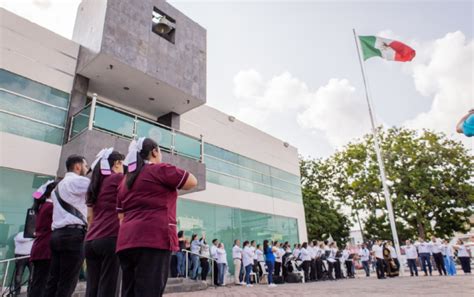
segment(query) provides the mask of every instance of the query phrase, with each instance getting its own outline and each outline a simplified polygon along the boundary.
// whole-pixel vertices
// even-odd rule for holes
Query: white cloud
[[[368,117],[367,106],[361,97],[356,95],[355,89],[347,79],[331,79],[326,85],[319,88],[315,94],[314,99],[308,107],[298,115],[297,120],[301,127],[309,129],[319,129],[323,131],[333,146],[338,147],[343,145],[352,139],[361,136],[369,131],[370,125]]]
[[[411,74],[413,77],[416,89],[422,96],[434,97],[429,110],[416,116],[415,118],[405,122],[406,126],[419,129],[424,128],[445,132],[449,135],[454,133],[456,123],[468,110],[474,107],[474,40],[468,41],[462,32],[447,33],[444,37],[423,46],[422,51],[418,53],[419,58],[414,61],[410,66]],[[469,143],[466,138],[459,135],[456,138],[464,140],[466,145],[472,146],[472,142]]]
[[[289,72],[285,72],[266,81],[262,77],[255,69],[238,72],[234,79],[234,94],[239,101],[239,110],[236,116],[242,120],[262,129],[268,128],[275,121],[279,121],[284,113],[286,115],[290,114],[296,125],[311,132],[316,130],[322,131],[332,145],[336,147],[343,145],[355,137],[359,137],[368,131],[369,124],[366,108],[362,99],[356,96],[354,88],[347,79],[332,79],[325,85],[315,91],[311,91],[304,82],[293,76]]]

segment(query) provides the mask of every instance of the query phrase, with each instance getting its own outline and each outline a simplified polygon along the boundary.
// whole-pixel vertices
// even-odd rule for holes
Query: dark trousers
[[[344,277],[342,271],[341,267],[341,263],[339,259],[338,258],[334,264],[335,270],[335,275],[336,279],[340,279]]]
[[[280,274],[280,272],[282,264],[281,262],[276,262],[275,260],[274,267],[274,275],[279,276]]]
[[[433,257],[435,261],[438,271],[440,275],[447,275],[446,269],[445,268],[444,261],[442,253],[433,253]]]
[[[321,280],[323,277],[323,261],[321,259],[317,259],[315,260],[316,274],[316,278],[317,280]]]
[[[407,259],[407,261],[410,271],[411,276],[415,275],[418,276],[418,272],[416,264],[416,259]]]
[[[219,283],[218,282],[218,266],[216,261],[214,261],[213,272],[213,276],[214,280],[213,278],[214,285],[216,285],[216,287]]]
[[[104,238],[92,240],[85,243],[85,254],[87,266],[87,284],[86,297],[98,297],[115,296],[118,281],[119,267],[120,267],[118,258],[115,252],[117,237],[111,237],[109,238]]]
[[[307,261],[303,261],[302,266],[304,272],[305,282],[308,282],[309,280],[309,273],[311,262],[312,261],[305,260]]]
[[[347,273],[347,277],[354,277],[352,267],[353,269],[353,265],[352,260],[348,261],[346,259],[345,264]]]
[[[50,269],[50,265],[51,261],[49,260],[36,260],[31,262],[32,266],[32,274],[31,281],[28,292],[28,297],[41,297],[44,295],[44,291],[47,281]]]
[[[464,273],[471,273],[470,260],[470,258],[468,257],[458,257],[459,261],[460,259],[462,269]]]
[[[200,259],[201,273],[201,280],[206,281],[209,270],[209,262],[207,258],[202,258]]]
[[[21,290],[22,282],[24,273],[26,268],[28,269],[29,277],[29,281],[31,278],[31,274],[32,270],[31,268],[31,264],[28,258],[23,259],[15,260],[15,271],[13,292],[14,295],[19,295]],[[15,257],[21,257],[26,255],[23,255],[15,254]]]
[[[52,254],[50,271],[44,295],[46,297],[68,297],[72,295],[78,282],[79,274],[84,258],[84,244],[85,230],[79,229],[73,229],[63,228],[52,231],[50,245]]]
[[[369,261],[361,261],[362,263],[362,265],[367,277],[371,276],[370,275]]]
[[[122,283],[122,297],[161,297],[163,294],[167,283],[169,267],[170,263],[171,251],[151,248],[136,248],[124,250],[118,253],[123,274]]]
[[[432,273],[432,267],[430,258],[430,254],[428,253],[420,253],[419,256],[422,267],[422,269],[426,275],[428,274],[427,271],[426,266],[428,266],[430,276]]]
[[[385,273],[384,260],[379,258],[376,258],[376,267],[377,277],[378,279],[385,278]]]
[[[317,260],[313,259],[310,264],[310,280],[314,280],[313,281],[317,279],[316,266],[316,261]]]

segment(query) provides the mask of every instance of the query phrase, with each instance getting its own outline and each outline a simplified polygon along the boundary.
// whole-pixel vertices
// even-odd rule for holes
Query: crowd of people
[[[261,245],[254,240],[241,242],[237,238],[228,253],[231,253],[234,270],[232,277],[234,284],[251,287],[256,283],[265,283],[272,287],[279,283],[290,282],[305,282],[354,278],[356,269],[362,269],[366,277],[370,277],[371,272],[375,272],[378,279],[398,276],[401,266],[398,254],[390,241],[377,240],[373,242],[356,245],[347,244],[343,249],[339,248],[336,242],[320,241],[313,241],[292,245],[287,242],[281,243],[277,241],[271,242],[265,239]],[[193,234],[191,240],[185,239],[183,230],[179,232],[180,251],[175,254],[176,260],[171,263],[171,276],[183,277],[187,275],[185,266],[189,269],[188,275],[193,279],[207,280],[210,270],[210,261],[214,262],[214,284],[218,286],[225,285],[225,276],[228,271],[227,252],[222,242],[217,239],[213,239],[211,244],[207,243],[204,232],[199,239],[197,234]],[[469,250],[459,238],[456,244],[451,244],[446,240],[442,241],[433,236],[429,242],[420,238],[416,243],[408,239],[402,248],[411,276],[418,277],[418,265],[426,276],[432,275],[433,265],[440,275],[456,275],[455,253],[465,274],[471,273]],[[188,266],[184,265],[188,260]]]

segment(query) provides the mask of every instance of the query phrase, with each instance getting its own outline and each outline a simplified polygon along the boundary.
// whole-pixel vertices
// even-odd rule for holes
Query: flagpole
[[[386,204],[387,209],[392,233],[393,240],[398,257],[401,261],[400,243],[399,245],[398,234],[396,228],[395,219],[391,202],[389,189],[387,183],[385,171],[384,164],[378,139],[377,134],[377,130],[370,98],[369,97],[368,87],[367,82],[365,71],[364,64],[361,57],[361,52],[359,43],[357,35],[355,29],[353,29],[353,32],[357,50],[358,57],[362,74],[368,108],[374,141],[374,146],[378,163]],[[403,263],[400,262],[400,274],[403,275]]]

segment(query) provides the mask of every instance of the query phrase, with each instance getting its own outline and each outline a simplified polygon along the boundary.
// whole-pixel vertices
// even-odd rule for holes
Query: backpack
[[[301,274],[292,273],[288,273],[285,279],[286,282],[289,283],[298,283],[302,282],[302,278]]]

